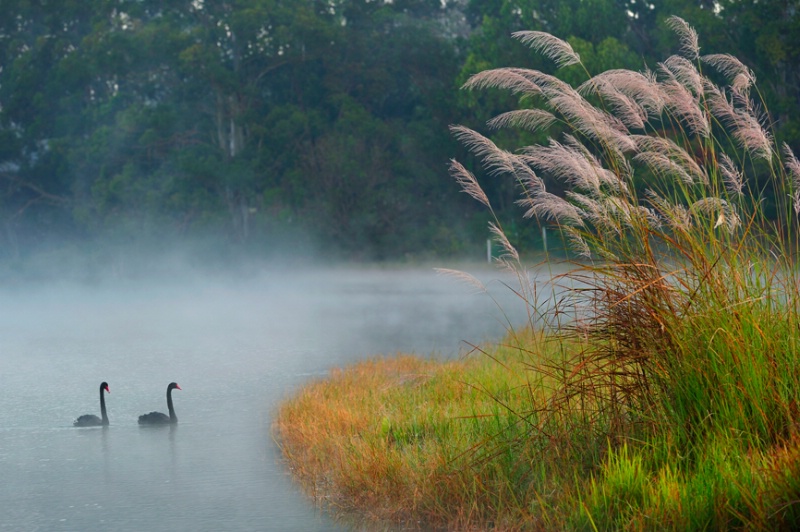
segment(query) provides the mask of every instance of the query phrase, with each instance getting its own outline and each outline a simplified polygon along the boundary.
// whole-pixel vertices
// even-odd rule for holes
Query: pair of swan
[[[139,416],[138,422],[141,425],[167,424],[179,422],[173,406],[172,393],[173,389],[181,389],[177,383],[171,382],[167,388],[166,396],[169,415],[164,414],[156,411],[145,414]],[[77,427],[100,426],[109,426],[109,421],[106,410],[104,392],[110,393],[109,387],[106,382],[102,382],[99,389],[100,397],[101,419],[92,414],[81,415],[73,424]]]

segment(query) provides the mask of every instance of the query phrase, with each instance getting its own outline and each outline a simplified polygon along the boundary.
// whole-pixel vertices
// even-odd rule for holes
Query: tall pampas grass
[[[522,96],[526,108],[504,112],[488,122],[489,129],[516,128],[550,135],[546,142],[509,149],[499,147],[488,137],[459,125],[451,129],[489,173],[516,181],[525,218],[556,229],[572,252],[570,272],[554,280],[567,288],[549,308],[560,317],[549,321],[564,347],[559,359],[530,360],[530,369],[559,384],[546,391],[531,391],[530,412],[539,420],[521,446],[558,447],[555,453],[585,464],[604,456],[618,456],[604,470],[588,468],[601,477],[630,462],[633,449],[656,449],[638,467],[650,467],[649,479],[664,474],[693,476],[704,460],[720,460],[723,445],[754,458],[740,470],[726,472],[731,483],[741,482],[760,463],[773,463],[770,453],[800,439],[800,278],[797,267],[797,218],[800,213],[800,164],[788,144],[778,150],[751,70],[730,54],[701,55],[698,34],[685,20],[672,16],[666,23],[677,35],[681,51],[647,71],[611,70],[592,76],[575,88],[547,73],[505,67],[473,75],[464,85],[465,90],[500,88]],[[504,250],[503,266],[516,269],[520,280],[530,279],[519,253],[508,240],[475,176],[455,162],[450,171],[466,192],[489,208],[494,218],[489,229]],[[747,498],[729,487],[709,495],[710,506],[729,496],[729,510],[718,512],[705,525],[762,520],[771,510],[766,499]],[[568,43],[542,32],[519,32],[513,36],[562,67],[584,64]],[[580,513],[597,527],[598,513],[609,512],[607,486],[598,481]],[[637,522],[635,504],[604,523],[611,528]],[[721,87],[708,76],[713,70],[729,85]],[[656,512],[680,512],[665,503]]]

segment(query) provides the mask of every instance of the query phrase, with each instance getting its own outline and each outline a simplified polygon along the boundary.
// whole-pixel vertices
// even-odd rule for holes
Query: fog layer
[[[246,278],[189,275],[151,280],[108,280],[90,284],[56,283],[6,286],[0,293],[0,471],[0,507],[16,509],[0,516],[0,525],[11,528],[157,530],[335,529],[337,525],[322,515],[290,482],[270,433],[271,417],[279,401],[311,379],[324,377],[329,369],[375,355],[409,351],[425,356],[459,356],[472,344],[500,336],[510,323],[524,323],[524,310],[510,291],[499,283],[489,283],[494,299],[439,275],[431,269],[360,268],[356,269],[265,269]],[[165,388],[173,380],[182,387],[173,393],[179,424],[162,430],[137,427],[137,416],[155,409],[166,413]],[[72,428],[73,419],[85,413],[99,414],[98,384],[107,380],[110,428]],[[484,278],[498,277],[496,272],[483,271]]]

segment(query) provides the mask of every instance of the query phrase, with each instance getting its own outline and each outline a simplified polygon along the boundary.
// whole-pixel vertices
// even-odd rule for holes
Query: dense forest
[[[168,250],[183,241],[198,257],[209,259],[247,253],[265,257],[312,250],[326,257],[402,260],[447,256],[479,256],[487,235],[486,213],[462,193],[447,173],[449,159],[470,160],[447,130],[455,122],[486,131],[483,120],[520,105],[507,93],[470,93],[459,88],[472,73],[501,65],[555,70],[509,34],[518,30],[544,30],[569,41],[592,74],[611,68],[640,68],[668,55],[679,45],[662,21],[672,14],[686,19],[704,38],[704,53],[732,53],[755,72],[776,136],[798,150],[800,139],[800,8],[795,0],[448,0],[3,0],[0,11],[0,262],[21,268],[36,256],[56,260],[75,249],[102,262],[144,250]],[[517,219],[514,183],[485,177],[485,186],[501,219]],[[538,227],[517,221],[511,233],[521,246],[537,246]],[[573,84],[586,80],[587,72],[564,68],[556,74]],[[516,133],[506,131],[493,137],[500,144]]]

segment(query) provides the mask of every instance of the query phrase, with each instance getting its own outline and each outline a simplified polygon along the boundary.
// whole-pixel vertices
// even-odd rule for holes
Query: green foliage
[[[674,12],[691,21],[707,38],[708,52],[730,51],[756,72],[779,139],[794,145],[799,138],[797,14],[782,3],[672,0],[658,4],[612,0],[501,0],[446,3],[430,0],[384,2],[244,0],[220,3],[91,0],[49,3],[27,0],[10,0],[0,5],[0,189],[1,247],[23,249],[28,236],[47,233],[51,219],[59,219],[63,237],[101,240],[103,227],[112,228],[122,204],[130,216],[158,221],[156,235],[139,234],[141,238],[211,230],[236,245],[259,247],[265,235],[287,220],[349,256],[400,258],[424,249],[479,252],[487,232],[472,225],[480,210],[459,198],[441,172],[456,149],[445,128],[456,121],[478,125],[515,101],[502,91],[453,94],[454,78],[461,84],[473,73],[510,64],[555,73],[548,61],[508,38],[511,32],[532,29],[561,34],[581,55],[585,68],[593,73],[619,67],[634,68],[663,56],[672,39],[659,22]],[[502,219],[517,217],[514,185],[496,179],[485,187]],[[504,146],[537,141],[530,133],[504,131],[495,138]],[[572,83],[584,73],[572,66],[556,73]],[[536,237],[520,227],[518,243],[531,245]],[[337,180],[344,189],[325,195]]]
[[[389,5],[344,1],[324,10],[317,1],[248,0],[230,3],[142,2],[114,3],[100,0],[45,10],[22,0],[4,3],[0,35],[0,133],[14,142],[3,143],[3,177],[29,185],[7,189],[0,199],[7,213],[36,200],[73,213],[72,230],[98,239],[119,229],[135,239],[212,230],[242,244],[255,243],[277,228],[271,217],[301,220],[303,227],[335,247],[368,255],[395,256],[423,245],[418,226],[448,226],[416,206],[419,195],[446,197],[448,187],[440,174],[451,146],[445,130],[455,111],[446,99],[458,64],[454,48],[443,41],[437,25],[427,21],[441,10],[437,2],[405,2]],[[58,144],[59,154],[48,151]]]

